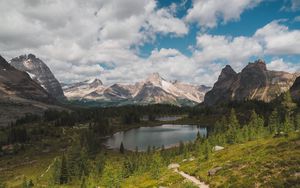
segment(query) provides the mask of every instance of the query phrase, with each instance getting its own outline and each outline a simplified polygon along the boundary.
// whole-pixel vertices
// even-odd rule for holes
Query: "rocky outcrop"
[[[255,100],[259,100],[263,101],[268,102],[280,95],[282,93],[287,91],[291,87],[293,83],[296,78],[296,74],[289,73],[280,71],[271,71],[267,70],[265,62],[262,60],[257,60],[256,62],[250,63],[239,73],[237,73],[228,65],[223,69],[217,81],[214,85],[212,90],[206,93],[204,100],[204,104],[211,105],[232,101]]]
[[[11,65],[12,65],[17,69],[28,73],[32,79],[38,83],[50,94],[54,97],[60,99],[64,99],[65,97],[62,89],[60,84],[51,71],[47,65],[41,60],[34,55],[32,54],[28,54],[30,55],[22,55],[18,57],[14,58],[10,61]]]
[[[20,71],[15,68],[8,63],[5,59],[0,56],[0,126],[6,126],[17,119],[27,114],[31,114],[42,115],[44,111],[51,108],[52,109],[62,110],[62,108],[58,106],[58,104],[54,98],[43,88],[36,82],[32,80],[30,76],[26,72]]]
[[[290,89],[291,94],[294,100],[300,100],[300,76],[298,77],[297,78],[294,83]]]
[[[4,58],[0,56],[0,94],[1,92],[2,96],[17,97],[33,100],[45,102],[51,102],[55,100],[48,94],[49,93],[37,83],[31,79],[29,75],[26,72],[20,71],[15,68],[8,63]]]

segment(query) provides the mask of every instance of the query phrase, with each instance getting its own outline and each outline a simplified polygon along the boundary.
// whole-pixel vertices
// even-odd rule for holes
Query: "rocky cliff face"
[[[224,102],[232,101],[253,100],[259,100],[267,102],[271,101],[273,99],[290,88],[296,78],[296,74],[278,71],[271,71],[267,70],[265,62],[262,60],[257,60],[256,62],[250,63],[239,73],[237,73],[228,65],[223,69],[219,77],[212,90],[206,93],[204,100],[205,105],[212,105]]]
[[[37,83],[31,79],[29,75],[25,72],[20,71],[15,68],[8,63],[4,58],[0,56],[0,92],[3,96],[5,95],[11,97],[17,97],[34,100],[38,101],[49,102],[53,101],[53,98]]]
[[[0,126],[6,126],[10,123],[23,116],[27,114],[37,114],[42,115],[45,110],[50,108],[55,109],[61,110],[61,107],[54,104],[58,104],[54,98],[43,88],[36,82],[31,79],[29,75],[25,72],[20,71],[15,68],[8,63],[5,59],[0,56]]]
[[[60,84],[55,77],[49,68],[43,61],[31,54],[27,55],[24,55],[14,58],[10,61],[11,65],[12,65],[17,69],[28,73],[32,79],[38,83],[50,94],[54,97],[56,98],[63,99],[65,98],[63,91]]]
[[[300,76],[298,77],[297,78],[294,83],[290,89],[291,94],[294,100],[300,100]]]

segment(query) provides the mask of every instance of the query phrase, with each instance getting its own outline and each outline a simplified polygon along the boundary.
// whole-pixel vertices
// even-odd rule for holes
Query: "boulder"
[[[215,167],[217,168],[210,169],[208,172],[208,176],[212,176],[216,174],[218,171],[222,169],[222,167]]]

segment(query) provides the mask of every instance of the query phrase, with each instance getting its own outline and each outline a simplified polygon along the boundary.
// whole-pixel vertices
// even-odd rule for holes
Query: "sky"
[[[230,65],[238,72],[250,62],[260,59],[266,60],[268,69],[293,72],[300,71],[300,0],[155,0],[14,0],[0,0],[0,54],[8,60],[19,55],[32,53],[44,61],[50,68],[60,82],[69,83],[95,78],[100,78],[106,85],[118,82],[125,83],[133,83],[146,78],[149,74],[157,72],[165,79],[212,86],[217,79],[221,70],[226,64]]]

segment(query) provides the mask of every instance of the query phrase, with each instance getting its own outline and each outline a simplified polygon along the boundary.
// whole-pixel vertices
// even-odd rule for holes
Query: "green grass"
[[[201,160],[197,160],[183,164],[180,169],[210,184],[211,187],[253,187],[257,186],[262,187],[300,187],[300,177],[296,174],[300,172],[300,137],[299,133],[293,133],[289,137],[260,139],[256,141],[253,141],[242,144],[238,144],[226,147],[226,149],[214,153],[208,161]],[[223,167],[215,176],[208,176],[208,170],[216,167]]]

